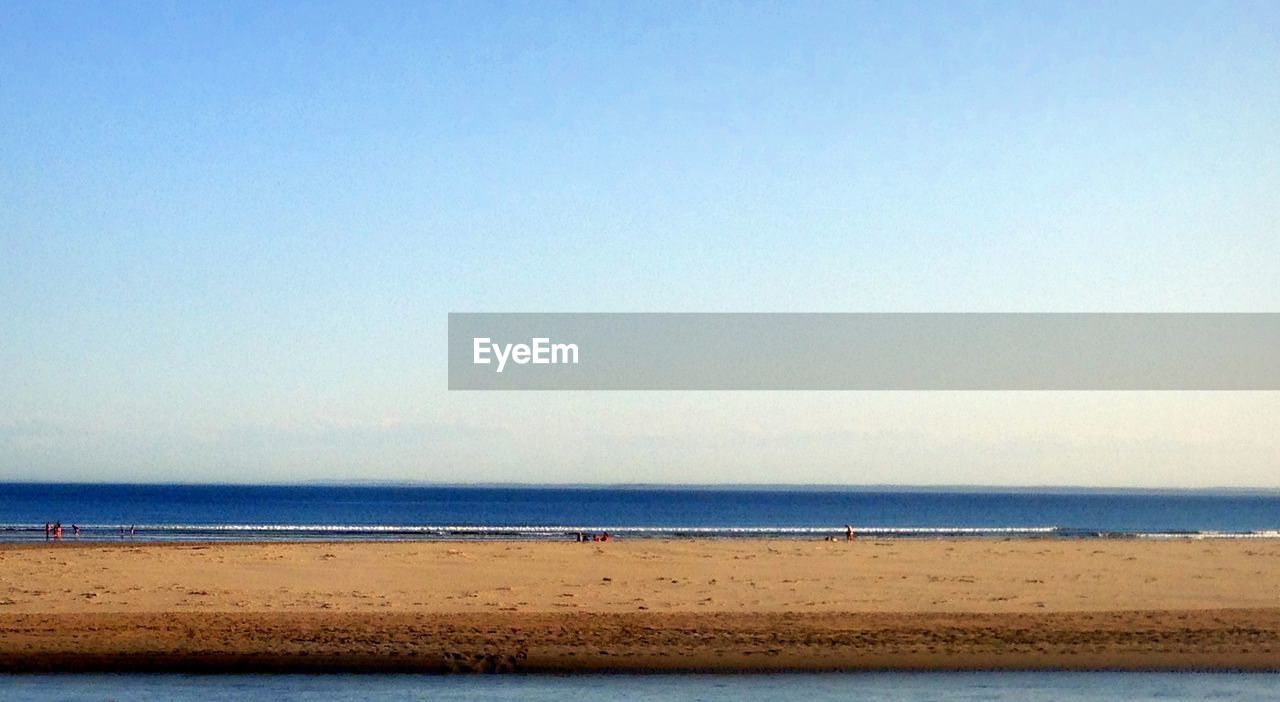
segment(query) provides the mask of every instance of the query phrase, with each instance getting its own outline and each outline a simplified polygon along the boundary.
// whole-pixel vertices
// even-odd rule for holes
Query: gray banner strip
[[[449,389],[454,390],[1280,390],[1280,313],[1182,314],[996,314],[974,313],[876,314],[562,313],[450,313],[449,318]]]

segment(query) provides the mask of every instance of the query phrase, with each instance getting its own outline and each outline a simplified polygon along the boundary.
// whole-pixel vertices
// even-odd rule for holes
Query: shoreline
[[[206,543],[210,544],[293,543],[501,542],[548,543],[574,543],[576,535],[595,536],[608,533],[614,538],[635,541],[768,541],[845,540],[844,527],[651,527],[599,526],[578,528],[533,526],[466,526],[344,527],[338,526],[140,525],[138,534],[117,535],[114,529],[82,525],[87,534],[83,537],[66,534],[60,539],[43,536],[38,526],[0,528],[0,545],[130,544]],[[1080,540],[1280,540],[1280,529],[1237,531],[1207,530],[1138,531],[1026,526],[1022,527],[853,527],[858,539],[900,540],[1039,539]]]
[[[0,545],[0,672],[513,672],[536,673],[744,672],[906,670],[1280,670],[1280,543],[1269,541],[993,539],[863,540],[848,543],[799,540],[629,540],[589,544],[520,541],[430,542],[83,543]]]

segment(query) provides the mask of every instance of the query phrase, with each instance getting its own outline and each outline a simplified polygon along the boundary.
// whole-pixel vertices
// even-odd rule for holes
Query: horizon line
[[[279,482],[203,481],[60,480],[54,481],[0,479],[0,486],[15,485],[34,485],[236,487],[385,487],[459,488],[576,489],[647,489],[670,490],[692,489],[761,490],[884,491],[957,492],[996,491],[1021,492],[1280,492],[1280,486],[1152,486],[1058,485],[1052,484],[1030,485],[959,483],[955,484],[829,483],[672,483],[650,482],[534,482],[498,481],[457,482],[418,480],[317,479]]]

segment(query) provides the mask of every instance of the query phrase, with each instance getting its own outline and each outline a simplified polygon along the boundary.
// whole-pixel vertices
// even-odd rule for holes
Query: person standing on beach
[[[55,522],[54,527],[54,541],[61,541],[62,537],[62,527],[60,522]]]
[[[46,522],[44,526],[45,538],[47,542],[51,536],[51,530],[52,528],[50,523]]]
[[[850,524],[846,524],[845,529],[846,541],[851,541],[855,540],[854,532]]]

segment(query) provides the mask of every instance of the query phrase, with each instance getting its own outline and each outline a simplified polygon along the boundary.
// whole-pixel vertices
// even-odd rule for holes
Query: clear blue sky
[[[542,481],[845,482],[1278,486],[1280,399],[1273,394],[458,394],[445,391],[444,330],[448,311],[1280,311],[1280,5],[1261,3],[466,3],[8,3],[0,4],[0,479],[241,481],[355,478]]]

